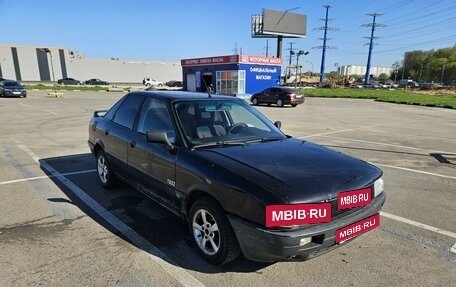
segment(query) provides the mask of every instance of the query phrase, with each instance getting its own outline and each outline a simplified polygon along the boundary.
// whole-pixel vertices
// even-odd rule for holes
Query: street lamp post
[[[420,84],[422,80],[422,76],[423,64],[419,63],[416,64],[420,65],[420,69],[419,80]]]
[[[311,67],[311,72],[309,72],[309,78],[313,73],[313,63],[311,61],[307,60],[305,61],[308,63],[310,63]]]
[[[45,53],[50,55],[51,66],[52,76],[53,86],[54,94],[56,91],[56,86],[54,70],[53,64],[53,60],[51,50],[47,48],[40,48],[41,51],[45,52]]]
[[[441,75],[441,81],[439,82],[443,83],[444,74],[445,68],[445,63],[443,63]]]
[[[299,57],[302,55],[306,55],[310,53],[308,51],[300,50],[296,52],[294,51],[290,51],[291,56],[292,55],[296,55],[296,66],[295,87],[296,89],[297,83],[298,74],[299,62]]]

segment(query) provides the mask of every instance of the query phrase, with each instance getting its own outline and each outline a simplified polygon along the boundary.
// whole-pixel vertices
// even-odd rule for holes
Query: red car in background
[[[300,104],[304,103],[304,95],[295,89],[290,87],[271,87],[262,91],[251,96],[251,101],[253,105],[268,104],[274,104],[278,107],[282,107],[285,105],[290,105],[294,107]]]

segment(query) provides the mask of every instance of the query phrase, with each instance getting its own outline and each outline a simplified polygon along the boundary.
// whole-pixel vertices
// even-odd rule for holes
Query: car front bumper
[[[27,92],[23,90],[24,91],[4,91],[3,95],[6,97],[26,97],[27,93]]]
[[[272,231],[234,215],[228,215],[229,220],[237,237],[241,249],[245,257],[251,260],[265,262],[288,261],[304,261],[323,254],[336,248],[344,244],[336,244],[335,239],[336,230],[354,223],[379,213],[386,199],[386,194],[383,192],[373,200],[372,204],[353,213],[345,217],[340,218],[328,223],[313,225],[309,227],[297,230],[287,231]],[[301,245],[301,240],[307,241],[310,237],[311,242]]]

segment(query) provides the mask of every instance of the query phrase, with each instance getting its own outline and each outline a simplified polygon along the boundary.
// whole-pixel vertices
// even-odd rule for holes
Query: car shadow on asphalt
[[[132,233],[115,227],[106,218],[106,212],[114,216],[116,222],[126,226],[138,236],[145,239],[149,243],[165,255],[165,260],[169,263],[187,269],[209,274],[214,273],[239,272],[261,272],[260,270],[274,264],[268,263],[256,262],[245,259],[242,255],[237,259],[222,266],[214,266],[203,259],[198,253],[196,248],[193,244],[187,223],[174,214],[130,186],[122,183],[115,188],[109,190],[102,187],[96,173],[95,159],[92,154],[87,153],[40,159],[41,168],[68,198],[47,198],[51,202],[61,204],[71,204],[76,206],[95,221],[118,237],[148,252],[144,246],[139,246],[132,241]]]

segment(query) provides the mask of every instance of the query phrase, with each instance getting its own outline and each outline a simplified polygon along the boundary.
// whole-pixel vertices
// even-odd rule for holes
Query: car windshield
[[[253,142],[286,139],[285,135],[265,117],[254,108],[242,101],[228,100],[212,100],[188,101],[183,101],[175,102],[173,106],[177,113],[182,130],[186,138],[194,148],[200,147],[217,146],[239,144],[245,144]]]
[[[5,86],[21,86],[18,82],[12,81],[6,81],[2,84]]]

